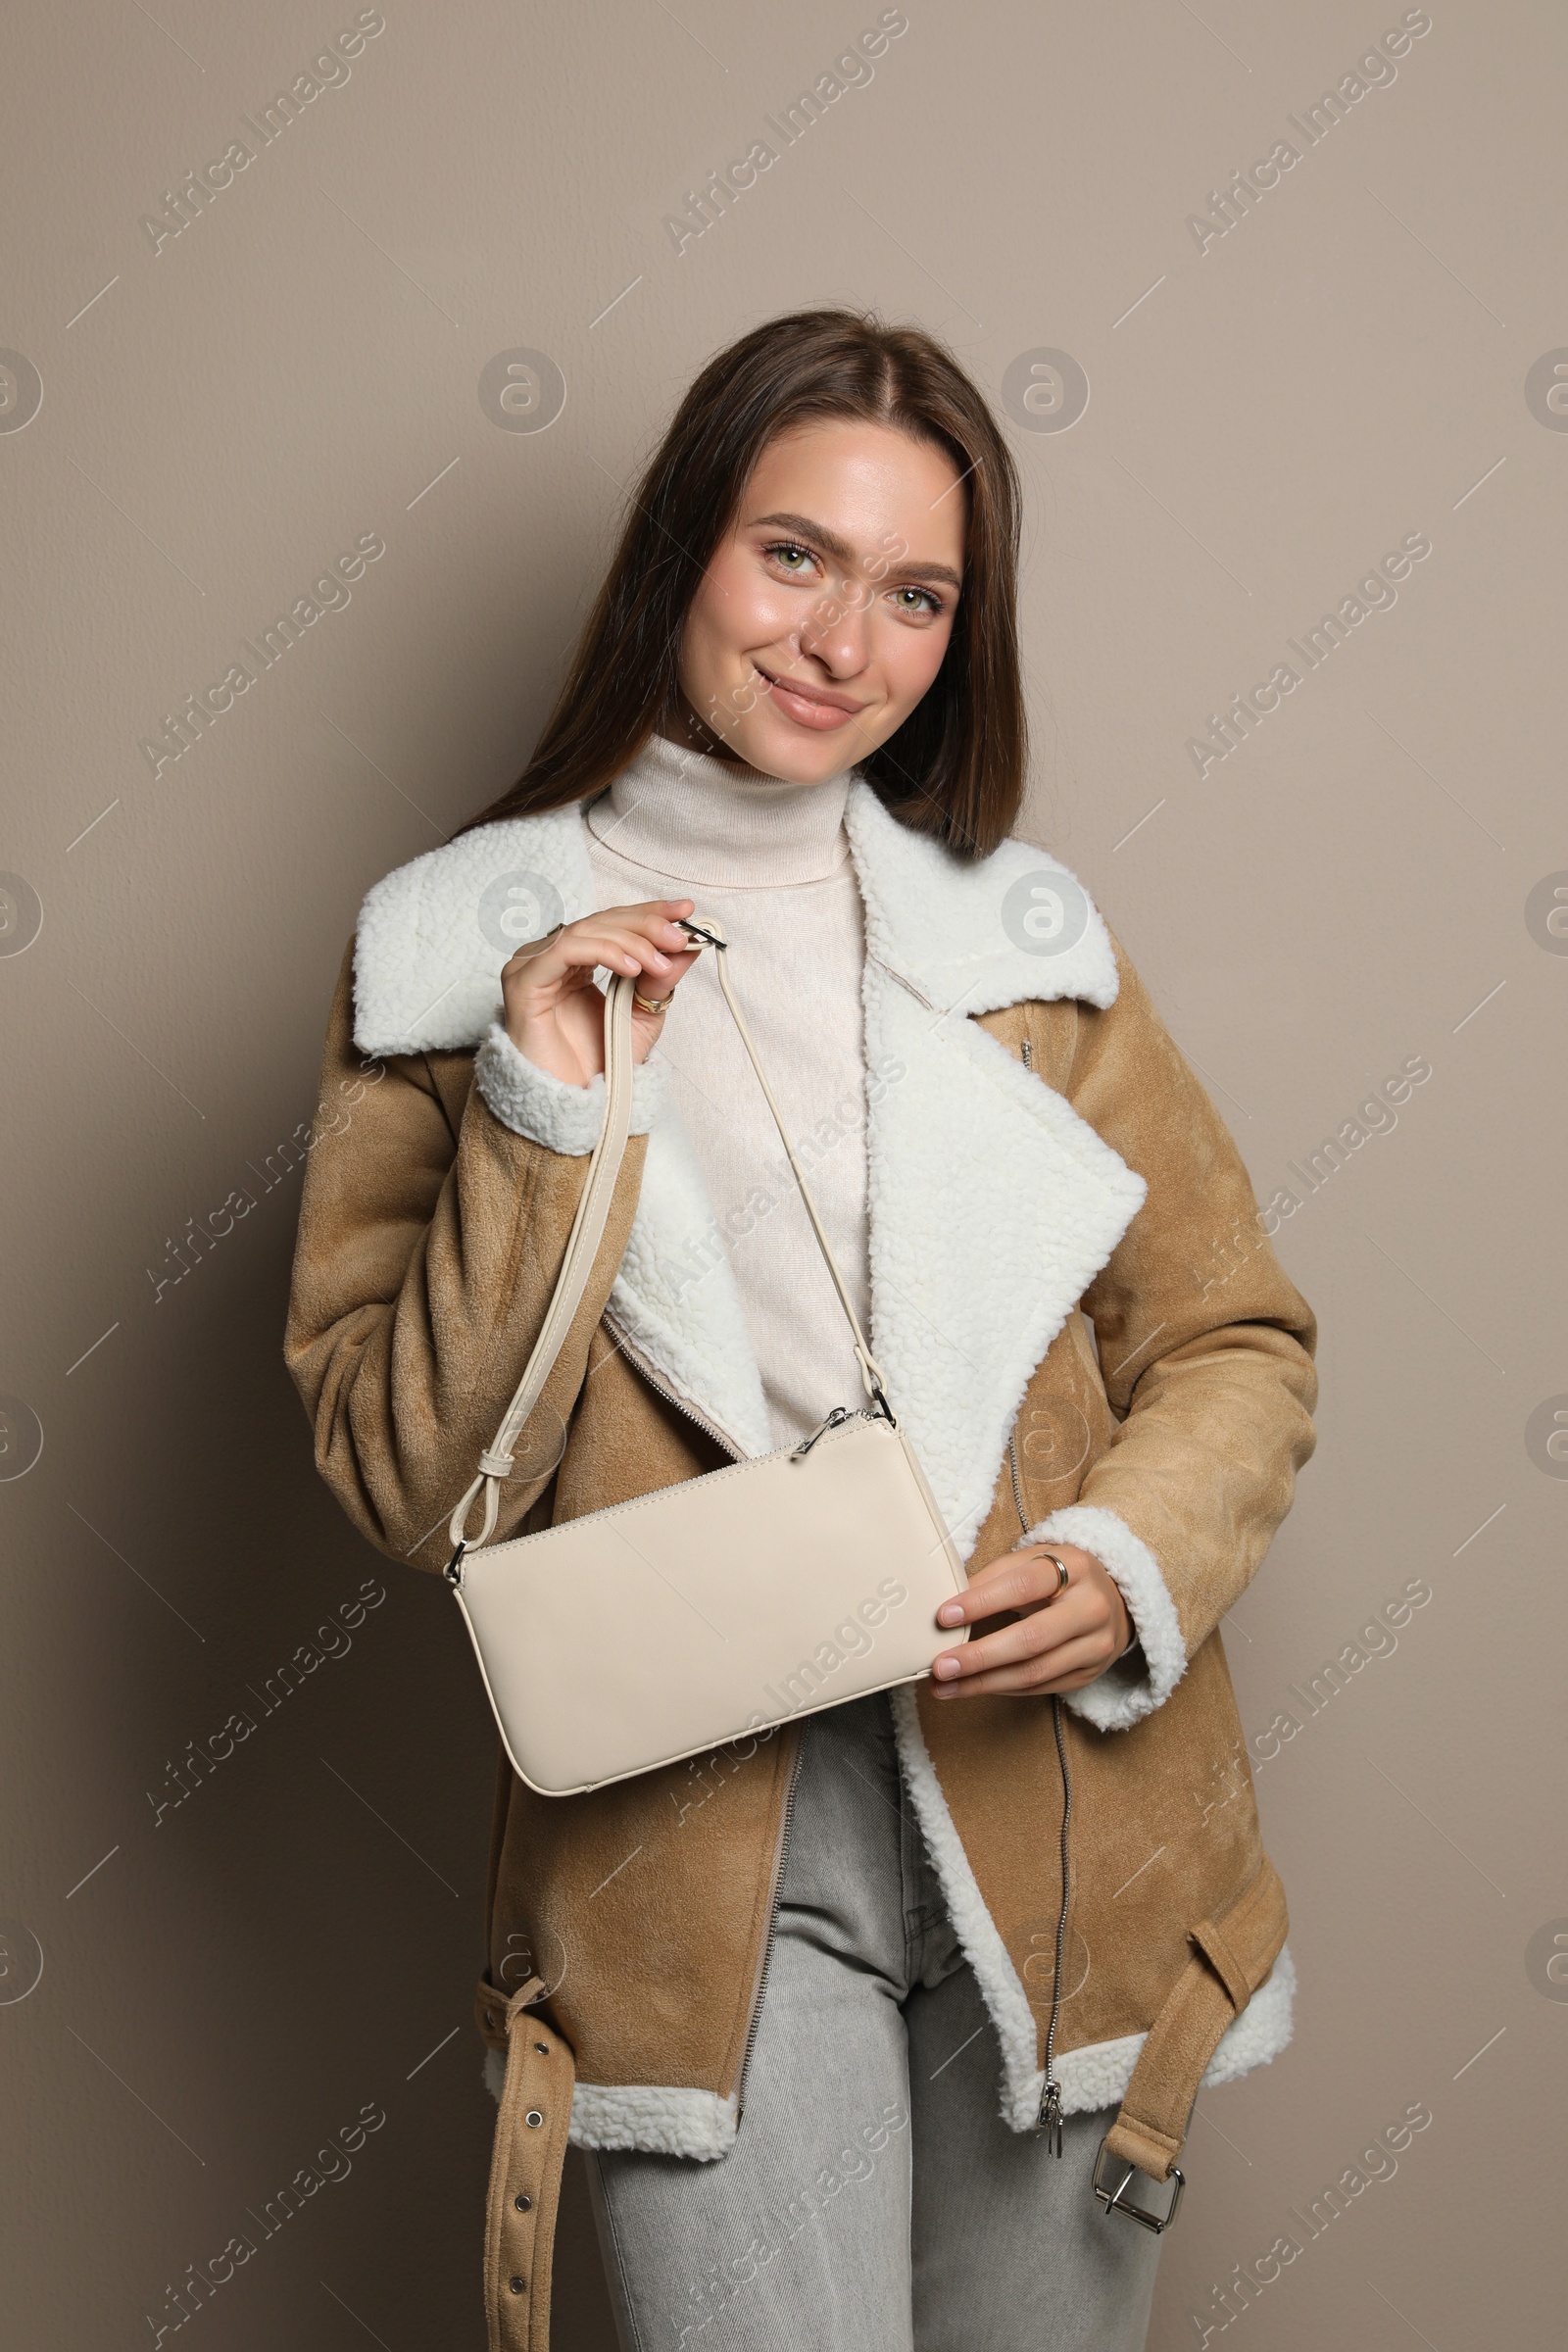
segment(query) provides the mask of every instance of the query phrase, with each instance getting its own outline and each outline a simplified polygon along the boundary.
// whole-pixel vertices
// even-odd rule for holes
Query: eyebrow
[[[848,543],[819,523],[805,515],[788,512],[770,514],[753,518],[749,527],[778,526],[798,533],[802,538],[814,541],[839,562],[851,566],[858,566],[858,559]],[[961,576],[945,564],[912,560],[889,565],[884,576],[941,580],[961,591]]]

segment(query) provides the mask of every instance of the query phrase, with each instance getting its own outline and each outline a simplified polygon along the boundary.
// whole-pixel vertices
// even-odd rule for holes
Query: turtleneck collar
[[[818,784],[800,785],[764,778],[655,734],[637,758],[585,811],[591,833],[625,859],[681,880],[720,887],[774,887],[823,879],[839,870],[850,858],[843,821],[852,769]]]

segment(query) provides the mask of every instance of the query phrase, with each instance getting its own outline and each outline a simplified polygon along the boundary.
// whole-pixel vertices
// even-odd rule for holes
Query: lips
[[[823,731],[842,727],[868,708],[850,698],[821,689],[806,687],[759,669],[770,692],[776,708],[793,721],[814,730]]]

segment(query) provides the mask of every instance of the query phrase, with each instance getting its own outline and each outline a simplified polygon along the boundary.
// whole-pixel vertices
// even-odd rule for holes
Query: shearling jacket
[[[1054,2057],[1068,2113],[1123,2100],[1152,2027],[1212,2083],[1274,2056],[1289,2039],[1293,1975],[1218,1625],[1257,1569],[1312,1446],[1314,1318],[1277,1261],[1236,1146],[1085,892],[1054,858],[1015,839],[972,865],[902,826],[857,779],[845,817],[866,915],[865,1030],[873,1350],[960,1552],[974,1568],[1035,1534],[1091,1549],[1118,1582],[1138,1636],[1131,1651],[1063,1709],[1073,1789],[1068,1919]],[[483,826],[391,873],[368,895],[329,1021],[318,1136],[307,1166],[285,1354],[314,1425],[317,1465],[359,1529],[387,1555],[441,1569],[447,1520],[520,1376],[556,1280],[604,1098],[534,1074],[495,1025],[509,942],[485,913],[518,889],[570,921],[596,904],[578,808]],[[494,1828],[482,2030],[502,2049],[509,1998],[524,1981],[576,2072],[569,2133],[579,2144],[720,2157],[738,2131],[747,2044],[764,1975],[799,1729],[794,1724],[706,1757],[564,1799],[535,1795],[503,1766]],[[497,1539],[612,1504],[770,1448],[768,1424],[732,1270],[689,1143],[657,1083],[658,1049],[640,1073],[634,1126],[595,1273],[504,1494]],[[998,2035],[1000,2111],[1017,2131],[1037,2123],[1062,1889],[1058,1843],[1063,1798],[1048,1699],[988,1697],[936,1705],[921,1684],[894,1693],[905,1781]],[[1197,2042],[1170,2006],[1194,1970],[1220,2006]],[[1186,2112],[1144,2115],[1157,2174],[1179,2145]],[[591,1673],[592,1596],[585,1596],[585,1658],[560,1667]]]

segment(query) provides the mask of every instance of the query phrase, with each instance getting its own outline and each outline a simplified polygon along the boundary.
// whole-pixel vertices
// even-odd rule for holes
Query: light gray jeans
[[[736,2145],[719,2161],[604,2152],[588,2160],[596,2219],[624,2352],[1142,2352],[1160,2241],[1096,2201],[1089,2180],[1107,2115],[1069,2117],[1062,2159],[1000,2119],[998,2047],[971,1970],[962,1956],[900,1781],[889,1702],[879,1694],[808,1719],[773,1952]]]

